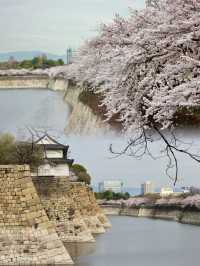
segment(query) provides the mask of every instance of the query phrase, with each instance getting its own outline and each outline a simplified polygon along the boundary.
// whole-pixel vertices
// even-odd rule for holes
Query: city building
[[[68,158],[68,152],[69,146],[64,145],[58,142],[47,134],[44,135],[44,136],[39,139],[35,142],[36,145],[40,145],[44,151],[44,157],[45,159],[43,164],[38,167],[37,172],[33,173],[32,172],[32,176],[42,176],[40,177],[52,176],[56,177],[57,176],[68,176],[69,178],[70,172],[70,167],[73,163],[74,160]]]
[[[188,187],[182,187],[182,192],[184,193],[199,194],[200,194],[200,187],[190,186],[186,186]]]
[[[160,196],[162,197],[166,197],[173,194],[174,192],[172,188],[168,187],[162,187],[161,189]]]
[[[151,194],[154,193],[154,189],[153,182],[149,181],[147,181],[142,184],[141,185],[141,194],[143,195],[147,194]]]
[[[122,193],[123,191],[123,182],[119,180],[109,180],[101,182],[99,184],[99,192],[112,191],[116,193]]]
[[[182,193],[186,194],[187,193],[191,193],[192,188],[190,187],[183,187],[181,188],[182,192]]]

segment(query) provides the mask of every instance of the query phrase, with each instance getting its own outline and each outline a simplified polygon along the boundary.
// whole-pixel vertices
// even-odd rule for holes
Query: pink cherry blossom
[[[73,64],[68,67],[66,71],[66,77],[75,79],[79,84],[89,84],[92,89],[96,92],[101,92],[104,96],[103,104],[107,107],[107,117],[109,118],[118,113],[126,131],[132,131],[139,127],[147,128],[151,126],[151,121],[160,124],[163,129],[168,128],[172,126],[172,119],[179,108],[183,107],[188,108],[200,105],[200,51],[199,47],[200,39],[200,0],[149,0],[145,9],[138,11],[131,11],[129,18],[125,19],[118,16],[114,18],[113,22],[107,25],[102,25],[98,36],[86,43],[79,51]]]

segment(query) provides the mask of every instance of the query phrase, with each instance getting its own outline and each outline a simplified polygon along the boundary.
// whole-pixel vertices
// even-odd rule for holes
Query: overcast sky
[[[120,147],[124,148],[128,141],[120,137],[106,136],[98,137],[85,137],[80,138],[76,137],[67,138],[67,143],[70,144],[71,155],[75,160],[84,164],[89,170],[93,178],[93,183],[97,183],[100,181],[107,179],[120,179],[124,181],[125,186],[135,187],[139,187],[142,182],[149,180],[154,181],[155,187],[166,186],[173,186],[173,183],[165,173],[167,162],[168,162],[166,158],[155,160],[148,156],[144,156],[141,160],[136,160],[135,158],[127,156],[122,156],[115,158],[109,153],[109,145],[113,143],[115,150],[120,151]],[[186,186],[195,186],[200,187],[200,165],[186,156],[177,155],[179,166],[179,182],[177,183],[177,187]],[[199,130],[193,134],[192,132],[187,134],[187,137],[182,137],[180,138],[186,140],[191,143],[194,139],[193,147],[199,147]],[[153,144],[152,149],[154,156],[159,156],[162,145],[160,141]]]
[[[120,15],[127,16],[129,11],[129,7],[141,8],[144,4],[144,0],[72,0],[74,1],[66,0],[0,0],[0,33],[1,37],[0,48],[0,52],[36,50],[41,50],[46,52],[50,52],[58,54],[64,54],[66,49],[68,46],[77,47],[86,39],[87,39],[94,35],[98,26],[102,22],[107,22],[111,20],[115,13],[119,13]]]

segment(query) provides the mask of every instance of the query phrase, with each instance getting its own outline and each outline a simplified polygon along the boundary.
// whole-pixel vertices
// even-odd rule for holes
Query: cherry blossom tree
[[[131,10],[129,18],[125,19],[117,15],[111,24],[101,26],[98,36],[86,43],[80,50],[75,62],[68,69],[68,78],[73,78],[81,84],[86,84],[97,93],[101,93],[104,97],[102,104],[106,106],[108,120],[117,114],[125,132],[132,136],[127,146],[121,152],[116,153],[120,155],[125,153],[140,158],[145,154],[151,155],[148,144],[155,140],[155,133],[163,142],[165,147],[161,153],[168,157],[167,174],[177,181],[178,175],[178,164],[176,156],[177,152],[183,153],[196,161],[200,163],[200,157],[184,148],[173,132],[176,125],[176,118],[183,110],[189,113],[200,106],[200,0],[147,0],[145,9],[137,11]],[[171,174],[169,170],[175,166],[175,173]]]

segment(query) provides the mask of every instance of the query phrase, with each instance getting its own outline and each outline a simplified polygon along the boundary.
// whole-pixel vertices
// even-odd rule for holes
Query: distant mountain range
[[[66,59],[66,55],[57,55],[49,53],[46,53],[42,51],[15,51],[17,52],[0,53],[0,62],[7,61],[8,61],[10,57],[14,57],[17,61],[28,60],[29,60],[37,56],[44,54],[46,55],[48,59],[58,60],[59,59],[63,59],[65,63]]]

